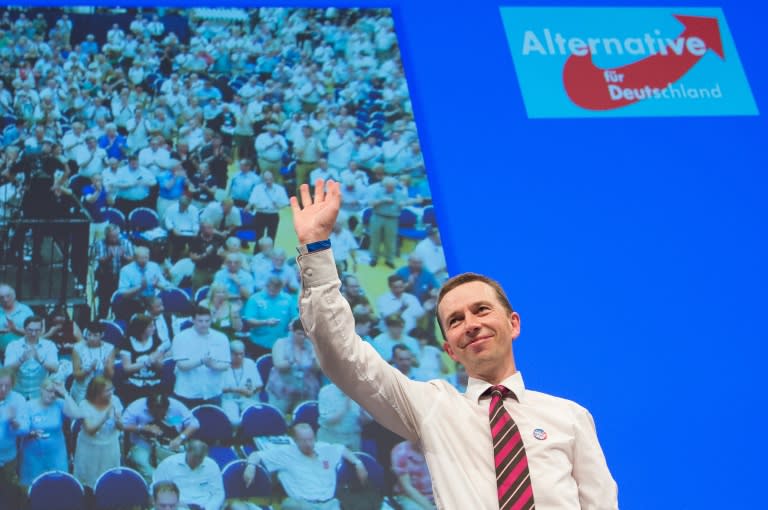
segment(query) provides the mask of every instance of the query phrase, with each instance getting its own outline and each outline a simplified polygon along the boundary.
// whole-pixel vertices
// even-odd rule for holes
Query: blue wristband
[[[331,243],[330,239],[324,240],[306,244],[297,248],[298,252],[303,255],[324,250],[331,248]]]

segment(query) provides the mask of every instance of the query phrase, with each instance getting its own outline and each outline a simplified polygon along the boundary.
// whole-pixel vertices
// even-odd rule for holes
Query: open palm
[[[325,240],[329,238],[338,215],[341,203],[341,194],[339,182],[329,181],[325,183],[322,179],[318,179],[315,184],[314,199],[312,198],[309,185],[303,183],[300,187],[301,206],[298,198],[294,196],[290,200],[293,216],[294,227],[300,244],[305,244]]]

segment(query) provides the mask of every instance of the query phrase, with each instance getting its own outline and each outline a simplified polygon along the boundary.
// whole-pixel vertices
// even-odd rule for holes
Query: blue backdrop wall
[[[523,319],[523,333],[516,344],[516,356],[528,386],[579,401],[592,411],[611,470],[619,484],[622,509],[665,509],[764,508],[763,490],[768,444],[764,439],[766,332],[768,275],[766,250],[768,127],[765,116],[732,117],[528,120],[499,12],[500,5],[540,5],[536,2],[369,1],[335,1],[336,6],[391,5],[451,272],[474,270],[494,276],[504,284]],[[768,109],[764,22],[768,9],[764,2],[722,1],[673,2],[676,7],[722,7],[759,109]],[[290,6],[326,6],[327,2],[292,1]],[[613,6],[624,3],[591,0],[589,6]],[[582,5],[586,3],[551,0],[546,5]],[[660,3],[637,0],[631,6],[656,6]],[[227,4],[258,5],[230,0]]]

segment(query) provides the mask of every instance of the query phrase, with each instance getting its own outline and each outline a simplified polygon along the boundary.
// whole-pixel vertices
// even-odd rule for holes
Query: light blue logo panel
[[[501,7],[501,14],[529,118],[756,115],[758,111],[722,10],[717,8],[563,8]]]

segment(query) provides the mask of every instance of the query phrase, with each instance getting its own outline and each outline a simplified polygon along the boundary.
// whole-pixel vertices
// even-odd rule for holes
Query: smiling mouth
[[[480,336],[473,339],[468,342],[465,346],[465,348],[466,348],[478,343],[489,339],[492,338],[492,335],[486,335],[484,336]]]

